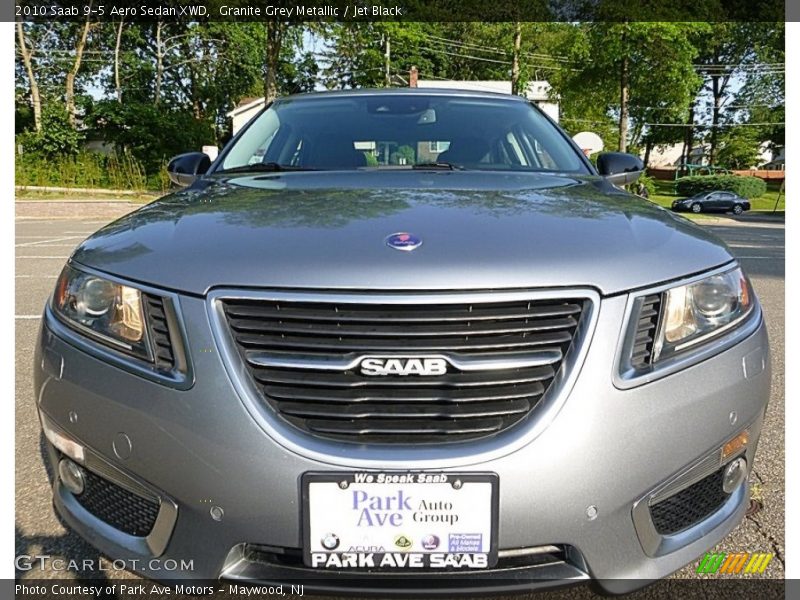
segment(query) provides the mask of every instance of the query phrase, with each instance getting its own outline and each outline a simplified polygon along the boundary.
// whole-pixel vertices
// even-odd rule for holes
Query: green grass
[[[771,213],[779,196],[780,182],[768,182],[766,194],[751,200],[751,210],[754,212],[758,211]],[[666,208],[671,208],[672,202],[676,199],[682,197],[674,193],[674,181],[655,180],[656,192],[650,196],[650,200]],[[785,211],[785,193],[781,195],[776,211],[781,212]],[[688,213],[682,213],[685,217]]]
[[[150,193],[144,192],[134,195],[124,194],[104,193],[100,194],[94,193],[68,192],[47,192],[21,189],[23,190],[15,190],[15,200],[50,202],[56,201],[65,202],[116,202],[114,201],[147,204],[164,194]]]

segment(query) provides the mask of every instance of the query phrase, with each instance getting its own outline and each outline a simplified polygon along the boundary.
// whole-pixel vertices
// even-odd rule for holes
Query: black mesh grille
[[[656,294],[645,297],[640,311],[633,344],[631,364],[634,368],[641,368],[651,364],[653,348],[659,318],[661,303],[661,295]]]
[[[234,339],[252,377],[267,403],[285,420],[299,428],[322,437],[355,442],[397,443],[462,441],[495,434],[520,422],[543,398],[560,367],[561,359],[539,366],[493,370],[463,371],[450,367],[444,376],[363,376],[358,366],[348,370],[265,367],[252,359],[256,353],[268,353],[271,357],[302,356],[316,360],[347,361],[367,355],[421,356],[439,353],[475,359],[513,358],[550,350],[562,358],[570,347],[583,311],[583,299],[573,299],[471,304],[429,304],[425,305],[288,302],[237,299],[224,301],[225,314]]]
[[[724,467],[696,483],[651,507],[652,520],[657,532],[662,535],[668,535],[676,533],[692,526],[720,509],[729,496],[722,488]]]
[[[101,520],[115,528],[130,535],[142,537],[148,535],[154,526],[159,510],[159,504],[152,499],[144,498],[129,491],[83,468],[85,479],[85,487],[83,492],[76,496],[77,501],[88,511]]]
[[[174,353],[168,324],[162,298],[154,295],[144,294],[144,302],[150,330],[156,366],[162,370],[171,370],[175,365]]]

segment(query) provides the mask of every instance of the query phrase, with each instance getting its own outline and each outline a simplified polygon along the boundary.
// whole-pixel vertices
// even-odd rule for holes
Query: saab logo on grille
[[[420,376],[439,376],[447,373],[447,361],[442,358],[413,358],[393,357],[389,358],[373,357],[365,357],[360,364],[360,370],[363,375],[374,376],[388,376],[392,375],[401,376],[415,375]]]

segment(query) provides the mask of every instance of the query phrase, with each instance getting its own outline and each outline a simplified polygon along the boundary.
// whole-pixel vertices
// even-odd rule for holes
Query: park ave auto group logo
[[[749,553],[745,552],[735,553],[730,553],[721,552],[717,553],[706,553],[696,569],[696,573],[701,574],[728,574],[735,575],[764,573],[774,556],[772,553]]]
[[[374,494],[358,487],[358,473],[356,484],[349,492],[348,507],[352,515],[340,530],[325,532],[317,541],[326,552],[311,551],[311,566],[329,568],[420,568],[427,567],[440,568],[449,567],[470,569],[488,567],[488,555],[484,550],[484,545],[488,540],[485,533],[461,530],[459,524],[462,520],[458,506],[451,501],[419,495],[401,487],[391,491]],[[414,481],[414,475],[396,476],[409,478],[408,482]],[[353,538],[362,540],[353,545]],[[430,477],[447,477],[442,474]]]

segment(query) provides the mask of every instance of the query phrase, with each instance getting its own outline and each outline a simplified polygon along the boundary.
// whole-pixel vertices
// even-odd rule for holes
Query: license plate
[[[461,474],[424,472],[350,472],[346,473],[305,473],[302,479],[304,511],[304,561],[307,566],[328,569],[368,569],[389,570],[444,569],[470,570],[493,567],[497,560],[498,476],[492,473]]]

